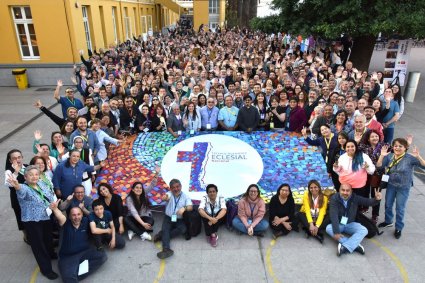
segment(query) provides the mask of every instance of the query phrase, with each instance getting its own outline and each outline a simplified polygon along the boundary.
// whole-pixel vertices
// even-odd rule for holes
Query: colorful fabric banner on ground
[[[248,134],[244,132],[200,132],[193,135],[186,133],[176,138],[168,133],[144,133],[130,139],[125,144],[110,150],[107,166],[100,172],[97,182],[108,182],[124,199],[130,191],[132,182],[141,181],[147,187],[153,178],[155,167],[160,165],[161,171],[157,185],[147,193],[151,205],[162,205],[161,197],[168,191],[168,182],[174,178],[181,180],[183,191],[189,193],[193,200],[199,200],[205,193],[205,189],[208,184],[213,183],[218,187],[219,194],[227,198],[238,199],[247,189],[250,184],[256,184],[260,186],[263,198],[268,202],[275,193],[280,184],[287,183],[291,186],[296,202],[300,203],[309,180],[315,179],[319,181],[324,189],[333,190],[333,184],[326,171],[326,166],[320,153],[316,147],[309,146],[304,140],[297,135],[285,132],[269,132],[265,131]]]

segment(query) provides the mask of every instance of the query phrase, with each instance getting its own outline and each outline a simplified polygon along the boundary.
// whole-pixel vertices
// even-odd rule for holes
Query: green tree
[[[273,0],[271,8],[280,10],[280,15],[254,19],[250,23],[252,28],[270,32],[269,28],[275,26],[270,31],[275,32],[283,31],[291,33],[307,35],[312,34],[331,40],[337,39],[343,34],[351,36],[354,43],[350,59],[360,70],[368,68],[377,36],[380,32],[385,36],[391,37],[395,35],[401,38],[425,38],[425,1],[404,0],[292,0]],[[279,24],[270,25],[277,19],[279,20]]]

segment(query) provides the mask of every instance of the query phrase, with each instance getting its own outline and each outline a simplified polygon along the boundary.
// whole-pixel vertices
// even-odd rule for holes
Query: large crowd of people
[[[159,168],[149,186],[141,182],[132,183],[125,205],[109,184],[101,183],[97,189],[99,198],[94,200],[90,197],[97,171],[105,164],[110,143],[119,146],[128,135],[162,132],[178,137],[184,132],[213,131],[289,131],[299,133],[300,139],[319,148],[337,193],[329,197],[323,194],[320,183],[310,179],[301,208],[295,206],[289,181],[282,176],[282,182],[267,208],[256,184],[250,185],[237,205],[237,214],[229,223],[241,234],[262,237],[269,226],[275,238],[303,228],[307,236],[324,242],[324,231],[338,242],[337,254],[357,252],[366,253],[361,243],[368,230],[356,221],[357,212],[366,213],[372,205],[372,222],[378,223],[381,189],[385,188],[385,219],[379,224],[380,228],[393,226],[394,216],[393,207],[396,202],[395,238],[400,238],[404,225],[404,216],[415,165],[425,168],[425,162],[414,145],[410,152],[413,136],[394,139],[394,128],[404,112],[404,101],[398,84],[391,85],[383,80],[383,73],[358,70],[334,48],[328,55],[312,48],[302,51],[297,40],[287,42],[285,36],[265,34],[244,29],[224,29],[214,32],[201,29],[196,33],[178,28],[167,35],[152,36],[145,40],[135,38],[112,48],[89,51],[88,58],[80,51],[82,64],[74,67],[72,80],[76,86],[63,89],[63,82],[58,79],[54,97],[61,106],[62,117],[57,116],[38,101],[34,104],[58,126],[47,143],[42,143],[43,133],[37,129],[34,133],[34,156],[27,166],[19,149],[13,149],[7,154],[5,178],[17,223],[32,251],[43,275],[52,280],[59,276],[53,271],[51,261],[59,256],[59,270],[64,282],[77,282],[101,266],[107,258],[104,246],[118,249],[126,247],[123,234],[127,231],[129,241],[136,235],[143,240],[162,241],[162,251],[157,254],[160,259],[173,256],[170,239],[182,234],[189,238],[190,214],[199,212],[209,245],[217,246],[219,225],[229,220],[226,204],[216,185],[209,185],[199,207],[195,207],[176,176],[169,184],[169,191],[163,198],[166,204],[161,230],[153,236],[154,221],[147,197],[147,190],[156,184]],[[60,230],[60,249],[55,253],[53,246]]]

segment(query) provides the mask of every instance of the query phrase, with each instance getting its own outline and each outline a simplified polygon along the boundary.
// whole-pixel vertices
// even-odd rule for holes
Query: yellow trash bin
[[[23,90],[27,88],[28,86],[28,82],[27,78],[26,69],[24,68],[20,68],[22,69],[14,69],[13,68],[12,73],[15,77],[18,88],[19,89]]]

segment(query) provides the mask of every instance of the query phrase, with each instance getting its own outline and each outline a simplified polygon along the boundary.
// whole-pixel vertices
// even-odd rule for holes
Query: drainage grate
[[[53,91],[56,89],[54,88],[39,88],[34,91]]]

